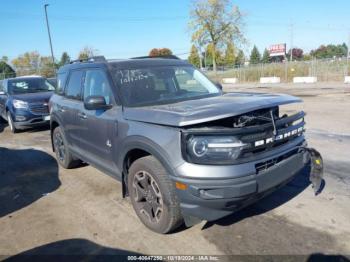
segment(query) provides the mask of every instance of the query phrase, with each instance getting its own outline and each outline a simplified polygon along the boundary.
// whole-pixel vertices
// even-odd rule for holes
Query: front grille
[[[282,161],[285,160],[294,155],[297,153],[299,149],[295,149],[285,154],[275,158],[262,162],[255,164],[256,174],[258,174],[265,171]]]
[[[29,110],[32,114],[37,115],[45,115],[49,114],[49,109],[47,103],[32,103],[30,104],[29,105]]]
[[[249,157],[258,153],[262,153],[273,149],[279,147],[292,141],[303,134],[304,130],[304,119],[305,113],[301,112],[295,115],[277,120],[276,123],[277,134],[275,136],[273,133],[273,126],[269,125],[264,128],[260,131],[245,135],[240,136],[240,140],[244,143],[248,145],[248,147],[242,150],[241,158]]]

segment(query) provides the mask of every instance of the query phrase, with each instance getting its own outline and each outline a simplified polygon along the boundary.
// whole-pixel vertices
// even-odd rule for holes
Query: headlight
[[[237,159],[241,153],[242,149],[248,146],[243,143],[235,137],[227,136],[222,137],[206,136],[192,136],[187,140],[186,149],[187,157],[190,162],[201,164],[222,164],[229,163],[233,160]]]
[[[28,107],[28,103],[24,101],[14,99],[13,102],[13,106],[17,109],[27,109]]]

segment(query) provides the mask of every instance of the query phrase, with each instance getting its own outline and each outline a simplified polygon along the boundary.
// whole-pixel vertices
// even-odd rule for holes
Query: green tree
[[[0,63],[0,79],[8,78],[13,77],[17,76],[16,75],[16,74],[13,68],[6,63],[5,61],[1,60]]]
[[[87,59],[96,55],[95,53],[95,49],[91,47],[87,46],[86,46],[79,52],[78,59],[81,60]]]
[[[52,63],[52,58],[49,56],[41,56],[38,52],[34,51],[30,52],[27,52],[23,54],[12,60],[12,64],[14,65],[16,72],[17,76],[28,75],[37,74],[41,75],[45,77],[52,77],[55,75],[56,69],[56,65]]]
[[[228,42],[225,52],[225,64],[226,66],[230,66],[230,67],[234,66],[235,62],[235,51],[234,46],[232,42],[230,42],[229,44]]]
[[[347,46],[344,42],[342,45],[335,45],[331,44],[326,46],[325,45],[321,45],[320,47],[315,50],[312,50],[310,53],[311,56],[320,59],[338,57],[343,57],[347,55]]]
[[[231,0],[199,0],[195,1],[194,0],[190,13],[191,20],[189,26],[192,33],[192,42],[205,42],[212,45],[211,52],[214,73],[216,70],[216,66],[217,62],[216,57],[217,49],[221,47],[226,43],[231,42],[238,41],[243,39],[242,31],[241,31],[243,24],[243,17],[238,7],[232,4]]]
[[[48,78],[50,77],[54,77],[55,75],[56,69],[56,65],[52,63],[52,57],[48,56],[41,56],[40,59],[40,75]]]
[[[217,48],[216,50],[214,59],[213,58],[213,50],[214,48],[212,44],[209,44],[206,49],[206,66],[213,66],[214,69],[214,60],[215,60],[216,65],[223,65],[225,60],[221,53]]]
[[[262,63],[270,63],[270,54],[268,50],[266,49],[265,48],[262,59],[261,60]]]
[[[40,72],[40,55],[37,51],[33,51],[31,52],[27,52],[23,54],[12,60],[12,63],[16,71],[17,75],[21,76],[22,75],[39,74]]]
[[[303,56],[303,60],[305,61],[309,61],[313,59],[312,58],[310,54],[306,54]]]
[[[257,47],[255,46],[254,46],[251,52],[250,59],[250,64],[256,64],[260,63],[261,59],[261,55]]]
[[[70,57],[67,52],[63,52],[61,56],[61,58],[58,64],[59,67],[69,63],[71,59],[70,58]]]
[[[245,61],[245,56],[243,50],[239,50],[237,56],[235,60],[235,64],[236,66],[240,66],[244,65]]]
[[[198,67],[200,67],[200,57],[198,53],[198,49],[194,46],[196,45],[192,45],[190,53],[190,56],[188,58],[189,63],[190,63],[195,66]]]
[[[168,48],[163,48],[159,49],[159,52],[160,56],[168,56],[173,55],[173,52]]]

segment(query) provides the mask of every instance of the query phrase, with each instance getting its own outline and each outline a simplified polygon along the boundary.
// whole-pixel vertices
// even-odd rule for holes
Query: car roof
[[[148,67],[159,66],[191,66],[187,61],[178,59],[162,58],[134,58],[130,59],[115,59],[93,62],[95,61],[86,61],[76,62],[69,64],[64,65],[60,68],[58,73],[64,72],[68,70],[72,70],[82,68],[105,67],[121,70],[122,69],[132,69]]]

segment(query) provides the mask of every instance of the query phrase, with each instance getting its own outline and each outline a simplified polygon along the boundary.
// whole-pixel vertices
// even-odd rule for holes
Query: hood
[[[252,111],[290,103],[301,102],[302,100],[296,97],[288,95],[280,94],[254,93],[229,93],[221,96],[180,102],[172,104],[133,108],[129,107],[124,107],[124,115],[125,119],[143,122],[178,127],[182,127],[212,121],[243,114]]]
[[[42,102],[48,102],[53,93],[54,92],[42,92],[38,93],[31,93],[21,94],[11,95],[11,98],[14,99],[21,100],[29,103]]]

